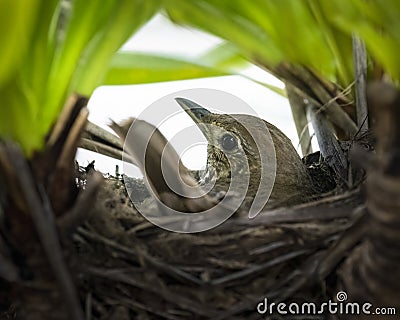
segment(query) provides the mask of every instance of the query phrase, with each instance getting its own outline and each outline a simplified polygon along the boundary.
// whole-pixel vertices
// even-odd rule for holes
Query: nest
[[[334,299],[339,289],[348,292],[346,286],[356,283],[362,296],[369,289],[361,286],[362,281],[350,281],[352,267],[359,265],[356,254],[365,233],[365,196],[362,191],[363,185],[349,190],[338,189],[306,204],[264,211],[254,219],[249,219],[246,215],[236,214],[216,228],[197,234],[180,234],[166,231],[148,222],[134,208],[119,177],[103,177],[90,166],[84,169],[74,167],[74,154],[85,123],[85,113],[69,112],[85,104],[83,99],[77,99],[64,109],[72,118],[60,117],[62,122],[50,136],[45,152],[36,155],[28,162],[15,145],[4,143],[0,144],[0,274],[0,318],[35,319],[213,319],[259,319],[258,306],[267,299],[271,303],[313,303],[317,305]],[[381,182],[378,178],[379,197],[371,199],[380,205],[380,199],[394,199],[397,194],[392,181]],[[386,234],[393,235],[391,227],[398,224],[398,210],[394,206],[387,209],[395,218],[374,239],[376,244],[387,243]],[[381,285],[383,294],[380,301],[398,303],[395,287],[388,291],[385,278]],[[375,279],[380,266],[367,271],[365,278]],[[285,318],[283,314],[276,312],[263,315],[275,319]],[[290,319],[310,319],[309,315],[286,315]],[[322,177],[327,174],[323,166],[314,170]],[[322,319],[329,318],[327,314],[315,315],[310,318]],[[145,191],[139,182],[135,189],[139,194]],[[370,243],[366,242],[362,250],[370,250]],[[369,255],[364,255],[366,263],[370,263]],[[392,259],[387,259],[388,266],[392,268]],[[390,251],[386,258],[395,256]],[[65,143],[67,139],[76,143]]]
[[[265,211],[253,219],[237,213],[216,228],[197,234],[180,234],[166,231],[146,221],[133,207],[120,178],[109,177],[105,179],[90,165],[83,170],[74,166],[74,155],[86,123],[87,113],[82,109],[88,100],[74,96],[68,102],[47,140],[44,150],[27,160],[16,144],[0,142],[0,319],[112,319],[258,319],[263,316],[269,319],[334,319],[342,316],[301,310],[296,314],[264,311],[265,302],[303,305],[313,303],[317,306],[349,293],[349,302],[370,302],[377,306],[399,307],[399,214],[399,149],[400,133],[398,123],[400,94],[395,88],[382,84],[375,87],[371,108],[377,116],[378,149],[376,153],[365,153],[372,150],[366,135],[355,146],[351,142],[348,147],[354,148],[355,162],[363,163],[368,173],[364,188],[362,171],[352,177],[353,182],[360,181],[358,187],[344,189],[339,186],[334,191],[308,203]],[[313,168],[315,175],[330,184],[324,165]],[[139,182],[134,191],[142,195],[145,191]],[[340,159],[349,160],[348,154],[341,151]],[[337,162],[327,159],[339,173]],[[398,319],[393,312],[387,319]]]
[[[98,196],[90,218],[86,223],[78,228],[69,247],[74,268],[73,274],[79,275],[79,291],[95,319],[260,319],[256,306],[266,298],[271,302],[289,301],[299,303],[306,302],[323,303],[334,297],[338,288],[337,269],[340,261],[348,254],[347,248],[335,252],[335,245],[342,236],[359,219],[359,213],[352,211],[363,202],[359,189],[339,195],[331,195],[312,203],[289,208],[280,208],[251,220],[241,215],[235,215],[218,227],[198,234],[180,234],[166,231],[148,222],[136,211],[127,194],[123,183],[119,178],[109,177]],[[144,191],[138,182],[138,192]],[[279,319],[279,314],[274,314],[275,318]]]

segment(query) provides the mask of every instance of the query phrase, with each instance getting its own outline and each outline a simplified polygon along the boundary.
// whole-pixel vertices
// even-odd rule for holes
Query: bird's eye
[[[231,151],[237,147],[238,143],[235,137],[230,134],[224,134],[222,137],[221,141],[221,145],[223,149],[227,151]]]

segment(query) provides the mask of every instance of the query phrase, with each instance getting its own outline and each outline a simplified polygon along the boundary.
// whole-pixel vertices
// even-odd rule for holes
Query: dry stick
[[[70,132],[76,120],[86,105],[88,100],[87,98],[73,94],[67,100],[49,136],[46,140],[46,147],[44,148],[46,155],[41,155],[35,156],[32,163],[35,173],[39,180],[51,178],[54,172],[58,172],[55,168],[59,163],[62,150],[65,146],[66,141],[70,135]],[[55,183],[58,184],[61,178],[68,179],[68,175],[58,175]],[[74,158],[76,150],[70,150],[71,153],[68,158]],[[65,159],[67,165],[65,168],[69,168],[68,164],[72,164],[73,162],[68,163],[68,159]],[[62,196],[58,196],[58,198],[62,198]]]
[[[305,223],[315,221],[328,221],[337,219],[350,218],[354,215],[353,210],[365,201],[359,190],[359,188],[342,194],[324,198],[320,200],[315,201],[287,208],[282,208],[262,211],[256,218],[250,220],[246,217],[241,217],[234,220],[231,219],[227,221],[222,225],[217,228],[221,229],[226,225],[227,228],[231,228],[233,224],[241,224],[249,226],[266,225],[288,223]]]
[[[310,280],[306,277],[301,276],[297,279],[295,279],[295,276],[301,275],[296,269],[287,280],[287,278],[280,282],[280,289],[284,288],[286,294],[287,292],[287,296],[279,297],[279,301],[276,299],[280,293],[276,291],[271,294],[271,292],[268,293],[268,298],[274,298],[274,302],[280,302],[292,295],[296,291],[307,283]],[[259,302],[265,298],[265,295],[259,297],[254,297],[248,298],[251,300],[239,304],[222,313],[222,314],[218,316],[217,320],[232,319],[232,316],[251,309]],[[297,258],[293,254],[293,252],[283,255],[282,258],[283,258],[282,262],[285,262],[288,257]],[[319,253],[312,255],[312,259],[308,258],[307,259],[306,265],[308,261],[318,260],[315,256],[319,256]],[[306,254],[312,252],[312,249],[303,249],[302,251]],[[290,288],[285,287],[290,282]],[[280,259],[282,257],[278,257],[273,259],[274,260]],[[268,262],[264,264],[268,264]]]
[[[281,64],[273,70],[279,77],[292,84],[307,96],[311,101],[315,101],[314,105],[319,107],[327,105],[324,111],[332,122],[334,124],[341,128],[349,137],[353,137],[357,130],[357,126],[347,113],[342,108],[336,100],[344,100],[348,103],[344,96],[332,96],[332,92],[327,92],[327,84],[325,83],[306,68],[300,67],[295,67],[291,65]]]
[[[311,120],[317,139],[321,152],[321,153],[325,160],[335,172],[336,174],[342,181],[347,183],[347,178],[348,176],[347,171],[348,165],[346,157],[343,152],[336,138],[333,133],[333,130],[329,124],[323,113],[318,112],[318,108],[310,104],[308,108],[309,116]]]
[[[324,112],[331,121],[342,129],[349,137],[353,137],[357,131],[357,126],[350,117],[334,99],[330,95],[320,83],[315,75],[310,72],[304,74],[307,81],[313,82],[313,78],[316,85],[314,88],[315,92],[321,101],[327,102]]]
[[[74,108],[78,102],[79,98],[79,96],[75,94],[72,94],[67,100],[62,110],[52,131],[48,140],[47,145],[52,146],[56,141],[60,139],[60,137],[65,130],[66,126],[68,122],[75,118],[73,115],[72,115],[75,109]]]
[[[310,134],[307,123],[306,106],[303,98],[296,92],[296,88],[292,85],[290,83],[286,83],[286,89],[291,108],[292,113],[294,120],[303,156],[305,156],[312,152],[312,147],[310,142],[311,138],[310,139]]]
[[[354,74],[355,84],[356,106],[357,123],[358,129],[356,136],[361,132],[365,132],[368,128],[368,113],[366,85],[367,69],[367,60],[366,49],[364,43],[360,38],[353,34],[352,39],[353,52]],[[355,177],[354,178],[355,172],[352,168],[352,164],[350,161],[348,171],[349,176],[348,178],[349,184],[351,187],[354,183]]]
[[[347,253],[346,249],[349,249],[351,245],[354,245],[360,238],[360,232],[356,233],[353,238],[348,236],[349,231],[354,225],[352,221],[346,228],[345,234],[347,235],[346,239],[342,241],[341,239],[336,241],[337,245],[330,249],[317,252],[311,256],[302,264],[300,268],[303,271],[295,270],[291,273],[278,285],[278,289],[269,294],[270,297],[274,297],[276,302],[276,297],[279,297],[279,301],[283,301],[290,297],[296,292],[311,281],[311,282],[320,281],[326,278],[328,274],[327,270],[331,271],[336,265],[336,263],[343,259]],[[327,246],[332,240],[336,240],[337,235],[331,235],[324,239],[323,246]]]
[[[92,292],[88,292],[90,293],[87,293],[85,301],[85,316],[86,314],[85,320],[92,320]]]
[[[211,282],[212,285],[219,285],[242,278],[247,277],[245,276],[253,275],[260,272],[279,264],[289,261],[303,255],[310,253],[310,249],[298,249],[300,250],[290,252],[286,254],[279,256],[268,261],[257,265],[251,266],[249,268],[232,273],[213,280]]]
[[[93,206],[93,200],[99,189],[103,180],[103,176],[98,172],[94,172],[87,180],[87,185],[84,191],[81,191],[72,209],[57,219],[57,224],[63,234],[68,234],[71,232],[85,220],[88,219],[91,212],[90,208]]]
[[[140,254],[141,258],[145,259],[146,262],[158,270],[160,270],[179,280],[185,279],[197,285],[203,285],[206,283],[200,279],[195,277],[190,274],[185,272],[179,268],[166,264],[159,260],[144,252],[138,252],[138,249],[129,248],[114,241],[94,232],[90,232],[82,228],[79,228],[79,233],[84,236],[92,240],[99,241],[108,246],[115,249],[122,251],[122,252],[132,256],[137,256]]]
[[[129,155],[130,154],[124,153],[122,149],[118,149],[98,141],[91,140],[87,138],[81,138],[80,142],[78,147],[101,154],[107,156],[111,157],[118,160],[122,160],[132,164],[137,165],[136,164],[135,160]]]
[[[118,160],[121,160],[123,156],[123,151],[107,145],[101,142],[100,142],[86,138],[82,138],[79,143],[79,147],[80,147],[84,149],[98,153],[111,157]]]
[[[51,173],[51,178],[48,186],[47,187],[49,196],[52,201],[53,209],[57,214],[66,210],[69,206],[70,201],[73,201],[73,195],[72,191],[73,181],[73,165],[79,139],[85,127],[88,115],[88,108],[82,107],[75,116],[73,121],[69,127],[59,151],[57,154],[57,160],[55,168]]]
[[[305,285],[310,283],[310,281],[315,279],[310,277],[313,275],[313,272],[316,268],[320,259],[322,252],[318,252],[306,258],[306,260],[301,266],[302,272],[296,269],[281,281],[278,281],[277,289],[273,291],[268,293],[268,298],[273,298],[275,302],[281,302],[292,296],[296,292]],[[266,295],[258,297],[253,297],[252,301],[241,304],[236,307],[236,308],[224,313],[218,320],[228,318],[230,319],[232,315],[243,311],[248,310],[258,302],[262,301]],[[313,251],[313,249],[309,248],[309,252],[315,252],[315,247]],[[329,242],[331,237],[330,237],[323,242]]]
[[[149,292],[158,296],[158,298],[162,298],[168,302],[172,303],[183,309],[200,315],[204,317],[210,317],[215,318],[217,314],[217,310],[208,310],[204,309],[204,305],[196,303],[189,299],[173,292],[163,288],[149,284],[144,281],[140,281],[127,274],[122,271],[89,266],[86,268],[87,273],[102,278],[132,286]]]
[[[115,148],[121,150],[123,149],[123,146],[120,141],[119,137],[100,127],[93,123],[89,121],[88,122],[86,126],[86,133],[90,134],[91,138],[96,141],[102,142],[107,145]]]
[[[79,143],[79,147],[84,148],[84,149],[108,156],[118,160],[123,160],[136,165],[136,163],[133,158],[126,153],[123,152],[123,145],[118,137],[104,129],[88,121],[86,127],[85,131],[84,136]]]
[[[121,305],[126,306],[133,310],[141,309],[149,313],[157,315],[163,319],[176,320],[182,320],[182,317],[178,316],[175,316],[168,314],[168,309],[161,308],[157,308],[152,306],[148,302],[144,303],[141,303],[129,297],[128,299],[126,296],[126,292],[124,296],[115,294],[109,293],[105,300],[109,305]]]
[[[47,257],[61,290],[63,296],[66,302],[67,311],[71,319],[83,320],[84,318],[80,305],[77,293],[74,286],[71,276],[63,258],[62,251],[58,238],[54,221],[52,221],[54,215],[47,200],[47,205],[42,205],[40,196],[36,188],[33,177],[29,169],[28,165],[25,161],[22,153],[16,146],[9,145],[7,149],[10,160],[14,163],[17,174],[16,178],[21,188],[21,192],[27,202],[30,206],[33,221]]]
[[[316,268],[318,262],[323,252],[319,251],[308,258],[305,263],[301,267],[302,271],[296,270],[289,274],[286,279],[281,282],[276,290],[269,294],[270,298],[274,298],[274,301],[283,301],[291,297],[303,287],[310,283],[310,281],[314,281],[317,279],[309,277]]]
[[[345,256],[347,252],[351,251],[354,247],[365,235],[367,228],[366,210],[364,206],[358,208],[357,212],[360,216],[356,222],[347,230],[343,233],[335,244],[332,248],[328,250],[326,255],[320,262],[316,270],[316,274],[319,279],[325,279],[330,273]]]
[[[94,124],[89,121],[87,121],[84,135],[80,141],[79,146],[84,149],[98,153],[120,160],[124,157],[124,161],[125,160],[129,162],[134,163],[132,159],[128,155],[123,153],[123,145],[118,137],[104,129]]]
[[[367,58],[365,45],[361,39],[354,34],[352,38],[353,48],[353,59],[354,63],[355,83],[356,104],[357,118],[357,125],[360,132],[364,131],[368,129],[368,112],[366,92],[367,63]]]
[[[62,150],[57,163],[57,169],[62,168],[68,168],[73,161],[74,160],[77,147],[77,143],[82,133],[84,127],[87,121],[87,118],[89,113],[87,108],[82,108],[79,113],[76,117],[62,148]]]
[[[114,135],[106,130],[94,124],[87,120],[87,123],[84,134],[79,143],[79,147],[114,158],[120,161],[123,157],[123,147],[118,137]]]

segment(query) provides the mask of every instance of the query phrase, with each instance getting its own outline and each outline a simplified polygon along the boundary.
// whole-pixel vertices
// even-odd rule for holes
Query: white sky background
[[[199,88],[209,88],[221,90],[232,94],[242,99],[254,109],[260,117],[280,128],[291,140],[298,151],[299,151],[297,134],[287,99],[286,99],[258,84],[239,76],[227,76],[225,77],[207,78],[192,80],[165,82],[150,84],[100,87],[93,94],[88,106],[90,113],[89,120],[105,128],[111,119],[117,121],[131,117],[138,117],[143,109],[155,101],[168,94],[186,89]],[[123,46],[122,50],[130,51],[147,52],[194,58],[204,53],[221,42],[218,38],[193,29],[185,28],[174,25],[161,15],[157,15]],[[95,160],[95,168],[103,172],[114,174],[116,163],[121,167],[121,162],[92,152],[79,149],[77,156],[78,162],[82,165],[87,165],[90,161]],[[160,129],[167,139],[170,139],[181,130],[194,124],[188,115],[170,119]],[[193,169],[204,167],[205,163],[205,148],[192,148],[181,155],[186,166]],[[283,88],[283,84],[277,79],[255,67],[245,72],[255,78]]]

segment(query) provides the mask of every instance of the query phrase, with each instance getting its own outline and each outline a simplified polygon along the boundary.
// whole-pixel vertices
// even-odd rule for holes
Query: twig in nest
[[[219,285],[242,278],[249,275],[254,275],[271,267],[288,261],[303,255],[305,255],[310,252],[309,249],[302,249],[300,250],[291,252],[268,261],[265,263],[259,265],[251,266],[247,269],[232,273],[228,275],[211,281],[211,285]]]
[[[326,197],[322,199],[290,207],[262,211],[256,218],[249,220],[248,217],[241,216],[227,221],[223,224],[219,226],[216,230],[223,230],[231,228],[234,225],[242,224],[248,226],[273,225],[288,223],[293,223],[319,221],[328,221],[343,218],[350,218],[354,215],[353,210],[365,200],[360,188],[342,194]]]
[[[184,271],[179,268],[173,266],[165,263],[160,260],[153,257],[148,254],[142,250],[129,248],[125,246],[103,236],[86,230],[82,228],[79,228],[79,233],[84,236],[93,240],[99,241],[108,246],[116,249],[128,254],[132,257],[139,257],[154,268],[167,274],[178,280],[182,281],[182,279],[190,282],[196,285],[205,285],[206,283],[200,279],[195,277]]]
[[[95,172],[87,177],[87,184],[85,190],[81,191],[72,209],[57,219],[57,224],[60,230],[64,234],[70,234],[77,226],[82,224],[83,221],[89,219],[88,213],[91,212],[90,208],[91,208],[93,201],[103,181],[103,176],[99,172]]]
[[[365,235],[366,230],[367,226],[366,211],[364,205],[355,210],[360,217],[350,228],[343,233],[333,247],[327,251],[326,255],[322,259],[319,264],[316,271],[316,276],[320,279],[324,279],[345,256],[354,248],[356,244],[360,242]]]
[[[152,293],[165,300],[184,309],[191,311],[194,313],[207,318],[214,317],[218,314],[217,311],[209,308],[204,308],[200,303],[196,303],[189,299],[182,296],[183,295],[178,295],[167,289],[169,288],[163,288],[159,287],[147,282],[137,280],[128,273],[128,270],[113,270],[102,268],[92,267],[88,267],[87,270],[88,273],[95,276],[117,282],[122,283],[145,290]]]

